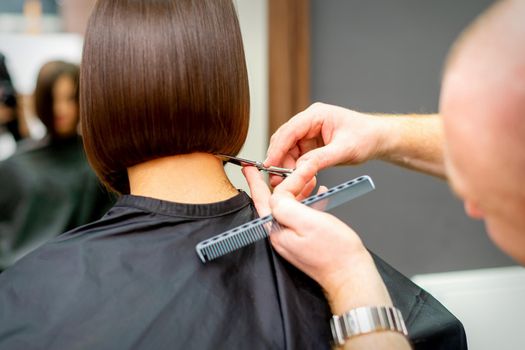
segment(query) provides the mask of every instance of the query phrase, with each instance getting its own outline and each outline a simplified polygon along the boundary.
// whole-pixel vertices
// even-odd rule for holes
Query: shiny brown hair
[[[249,120],[249,94],[247,73],[240,30],[235,8],[231,0],[98,0],[88,23],[81,67],[80,110],[83,139],[88,159],[98,175],[107,186],[120,193],[129,193],[127,168],[159,157],[197,152],[237,154],[245,141]]]
[[[79,69],[78,65],[62,61],[50,61],[42,66],[38,74],[35,90],[33,96],[35,113],[45,126],[49,135],[53,138],[59,137],[55,131],[54,118],[55,120],[53,105],[54,105],[53,90],[54,87],[59,78],[63,76],[68,76],[73,81],[75,88],[75,99],[78,104],[78,95]]]

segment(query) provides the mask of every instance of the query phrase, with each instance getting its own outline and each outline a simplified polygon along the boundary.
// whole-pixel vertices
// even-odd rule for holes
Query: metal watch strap
[[[339,316],[334,315],[330,321],[333,340],[336,345],[341,346],[350,338],[359,335],[379,331],[393,331],[401,333],[406,336],[407,330],[401,312],[397,308],[388,306],[375,306],[373,307],[361,307],[353,309]]]

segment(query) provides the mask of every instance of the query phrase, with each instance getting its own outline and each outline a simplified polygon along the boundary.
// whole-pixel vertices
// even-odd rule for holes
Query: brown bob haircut
[[[245,142],[249,121],[249,94],[247,73],[240,30],[235,8],[231,0],[98,0],[88,23],[81,67],[80,100],[80,113],[84,143],[88,159],[101,180],[110,188],[121,193],[130,193],[126,168],[160,157],[197,152],[237,154]]]
[[[34,106],[36,114],[45,126],[49,135],[53,138],[59,137],[56,132],[54,122],[54,111],[53,107],[54,103],[53,94],[53,89],[58,79],[64,76],[68,76],[74,82],[75,88],[75,98],[78,104],[79,67],[74,64],[62,61],[50,61],[42,66],[38,74],[36,86],[34,93]]]

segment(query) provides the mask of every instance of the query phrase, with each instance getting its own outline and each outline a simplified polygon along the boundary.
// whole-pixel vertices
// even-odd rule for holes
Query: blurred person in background
[[[5,58],[0,52],[0,160],[6,159],[16,151],[16,143],[22,139],[22,135],[20,131],[19,123],[20,121],[19,117],[17,96],[9,73],[5,62]]]
[[[53,61],[44,65],[39,72],[34,97],[35,112],[47,129],[47,135],[40,141],[23,141],[14,155],[0,163],[0,270],[4,269],[29,252],[58,234],[101,217],[112,203],[111,197],[103,188],[89,166],[84,153],[81,139],[77,132],[79,122],[78,89],[79,69],[76,65],[60,61]]]

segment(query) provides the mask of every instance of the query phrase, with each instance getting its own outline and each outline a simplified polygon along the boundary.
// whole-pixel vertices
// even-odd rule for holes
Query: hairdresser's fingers
[[[302,201],[307,198],[311,196],[314,188],[315,188],[317,181],[316,177],[314,177],[305,187],[303,190],[296,198],[297,201]],[[324,211],[324,207],[325,208],[327,203],[326,200],[322,200],[315,203],[312,207],[318,210]],[[321,194],[325,192],[327,192],[328,189],[324,186],[320,186],[318,190],[317,194]]]
[[[284,226],[289,228],[295,232],[299,237],[307,233],[312,233],[312,231],[318,231],[319,227],[324,226],[325,217],[327,214],[301,204],[288,194],[284,193],[274,193],[270,200],[270,205],[272,213],[277,221]]]
[[[275,187],[282,183],[284,179],[282,176],[278,175],[269,174],[269,182],[272,187]]]
[[[279,255],[292,264],[299,268],[301,267],[301,263],[297,258],[297,254],[292,250],[291,250],[286,247],[299,247],[301,243],[300,238],[297,233],[289,229],[283,228],[282,230],[274,232],[269,236],[272,245]]]
[[[304,162],[310,161],[314,161],[318,165],[318,169],[321,170],[329,167],[336,164],[340,163],[343,153],[343,147],[334,141],[328,145],[313,149],[306,152],[300,156],[297,160],[297,166],[301,165]]]
[[[327,199],[325,199],[315,203],[312,207],[318,210],[323,211],[324,211],[327,205]],[[328,191],[328,188],[324,186],[320,186],[317,193],[319,195]]]
[[[300,150],[298,146],[295,146],[284,156],[282,162],[279,164],[275,164],[273,165],[277,166],[290,169],[295,169],[297,160],[301,155]],[[272,187],[275,187],[280,184],[283,180],[284,179],[280,176],[270,176],[270,183]]]
[[[304,187],[302,191],[296,196],[296,200],[301,201],[310,196],[312,193],[316,185],[317,181],[316,177],[314,176]]]
[[[277,130],[271,138],[267,154],[267,157],[264,163],[267,166],[277,164],[281,164],[283,158],[301,139],[314,137],[320,133],[322,126],[322,120],[318,118],[312,113],[312,109],[310,107],[304,111],[299,113],[284,124]]]
[[[271,213],[269,201],[271,194],[270,190],[267,185],[258,169],[252,166],[242,167],[242,172],[246,179],[250,190],[251,196],[258,213],[261,217],[265,216]]]
[[[305,191],[314,179],[318,169],[315,161],[311,161],[307,162],[304,162],[278,186],[274,190],[275,193],[283,193],[291,195],[295,198]],[[309,191],[311,192],[314,188],[312,186]]]
[[[310,152],[310,151],[324,146],[324,143],[321,135],[318,136],[313,138],[305,139],[300,140],[297,144],[298,151],[296,155],[295,159],[298,159],[303,155]]]
[[[300,193],[296,196],[296,200],[301,201],[310,196],[315,187],[316,187],[317,181],[316,177],[315,176],[308,182],[307,182],[303,189],[298,192]],[[278,182],[277,187],[284,180],[281,176],[275,175],[272,176],[278,177],[280,181]]]

